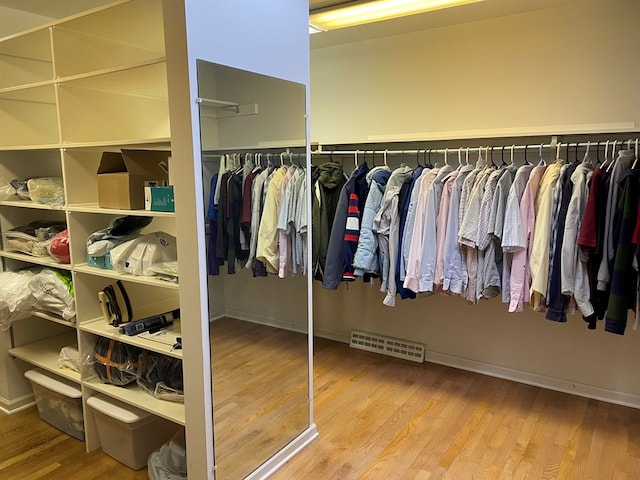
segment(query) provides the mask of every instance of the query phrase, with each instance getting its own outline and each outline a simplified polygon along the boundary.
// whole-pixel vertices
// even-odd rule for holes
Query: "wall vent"
[[[352,331],[351,336],[350,347],[357,349],[378,353],[398,358],[409,360],[420,363],[424,362],[425,354],[425,347],[424,345],[375,334],[367,333],[359,331]]]

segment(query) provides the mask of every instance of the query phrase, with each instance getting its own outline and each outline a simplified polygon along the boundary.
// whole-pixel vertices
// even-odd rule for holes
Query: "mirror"
[[[299,203],[305,196],[299,189],[306,186],[305,85],[198,60],[198,78],[203,180],[207,210],[207,242],[210,331],[213,391],[214,445],[217,479],[243,479],[309,427],[308,302],[307,277],[303,274],[306,243],[303,219],[295,216],[307,207]]]

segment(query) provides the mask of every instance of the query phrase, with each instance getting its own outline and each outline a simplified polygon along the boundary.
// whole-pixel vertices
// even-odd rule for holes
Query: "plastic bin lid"
[[[40,370],[29,370],[24,373],[25,377],[32,382],[64,396],[77,399],[82,397],[82,391],[76,386],[67,382],[61,378],[48,375],[44,372]]]
[[[108,398],[101,395],[96,395],[87,399],[87,404],[96,410],[106,415],[124,423],[131,424],[141,421],[151,416],[149,412],[144,411],[129,405],[124,404],[114,399]]]

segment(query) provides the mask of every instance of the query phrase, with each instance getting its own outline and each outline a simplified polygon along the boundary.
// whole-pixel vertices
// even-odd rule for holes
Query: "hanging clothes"
[[[511,293],[510,297],[509,312],[520,312],[524,310],[524,305],[530,301],[530,284],[531,282],[529,264],[530,255],[533,244],[533,238],[535,219],[535,202],[540,183],[546,169],[546,165],[537,165],[531,172],[520,203],[520,211],[523,230],[523,236],[519,242],[524,246],[513,254],[510,282]]]
[[[427,202],[432,185],[438,175],[439,169],[435,168],[423,172],[419,186],[418,199],[415,208],[413,226],[408,246],[408,256],[406,264],[406,272],[403,287],[416,292],[421,292],[420,285],[421,263],[422,262],[425,230],[425,223],[427,219]]]
[[[312,173],[312,252],[313,276],[320,281],[324,273],[331,229],[341,191],[346,181],[341,164],[330,162],[318,166]]]
[[[480,214],[476,244],[478,249],[478,273],[476,285],[476,299],[487,298],[492,298],[500,294],[501,284],[500,276],[496,262],[496,247],[492,233],[493,227],[491,220],[493,201],[497,186],[499,180],[506,170],[502,168],[492,172],[487,181],[481,203]]]
[[[377,235],[372,231],[373,221],[379,210],[387,183],[391,173],[389,167],[376,167],[367,174],[367,180],[370,185],[362,217],[362,221],[359,239],[353,263],[355,276],[363,277],[366,273],[377,276],[380,276],[380,269],[378,253],[378,242]]]
[[[256,258],[264,263],[268,273],[277,274],[279,269],[278,231],[277,227],[280,204],[280,188],[287,173],[287,167],[282,167],[275,170],[269,182],[268,186],[258,233],[258,238],[256,252]]]
[[[396,258],[399,239],[399,222],[398,201],[399,193],[403,184],[412,181],[413,172],[409,167],[403,166],[393,171],[388,181],[380,210],[373,223],[373,231],[377,233],[380,247],[380,254],[382,278],[381,291],[387,292],[382,304],[389,306],[395,306],[396,285],[395,280]]]
[[[637,218],[638,202],[640,187],[638,182],[640,178],[640,171],[629,168],[619,177],[620,191],[620,198],[613,213],[619,219],[618,232],[616,244],[615,255],[611,277],[611,287],[606,318],[605,331],[621,335],[625,332],[627,321],[627,314],[629,309],[636,307],[638,274],[633,265],[634,256],[636,248],[632,241]]]
[[[368,188],[366,177],[369,170],[369,166],[365,163],[358,166],[344,185],[341,190],[332,224],[327,251],[325,268],[322,281],[324,288],[336,290],[341,281],[351,281],[355,279],[353,272],[353,256],[356,251],[359,233],[360,214],[364,209]]]
[[[454,169],[449,165],[446,164],[437,170],[437,174],[432,183],[427,194],[425,217],[422,238],[422,247],[419,276],[419,291],[433,293],[434,289],[436,274],[437,248],[437,220],[439,212],[443,188],[443,181]]]
[[[573,189],[566,214],[561,254],[561,294],[569,296],[573,299],[584,319],[589,323],[595,320],[595,310],[590,300],[590,292],[587,259],[586,255],[582,255],[577,244],[578,235],[586,207],[588,191],[588,184],[593,170],[590,164],[583,163],[579,165],[571,175],[571,181]]]
[[[467,280],[466,263],[463,258],[462,248],[458,242],[460,215],[460,207],[462,190],[467,177],[474,171],[474,167],[470,165],[464,165],[460,169],[456,178],[453,183],[451,191],[451,197],[449,203],[444,243],[443,260],[443,270],[442,291],[460,295],[464,293],[467,287]]]
[[[557,204],[553,216],[552,223],[556,226],[555,232],[552,236],[550,250],[550,269],[548,285],[546,297],[548,308],[545,317],[549,320],[565,323],[567,320],[567,296],[563,295],[562,286],[562,254],[563,242],[565,238],[565,227],[567,223],[567,214],[573,190],[573,183],[570,178],[573,173],[577,168],[579,164],[573,164],[563,167],[560,177],[556,185]],[[567,242],[572,235],[567,231]]]
[[[531,306],[534,311],[542,311],[545,305],[545,297],[547,293],[547,287],[549,267],[549,253],[551,234],[551,226],[553,199],[556,184],[564,164],[562,160],[557,160],[546,168],[541,180],[535,202],[535,222],[532,234],[532,245],[529,262],[529,267],[531,279],[530,296]]]
[[[602,258],[598,269],[597,280],[597,288],[600,301],[602,305],[609,303],[609,291],[611,275],[617,242],[614,233],[614,217],[618,203],[620,188],[620,183],[625,173],[631,166],[634,156],[632,151],[629,150],[625,151],[620,151],[614,163],[608,183],[609,187],[608,191],[605,215],[604,235],[602,247]]]
[[[406,269],[404,253],[404,244],[405,228],[407,225],[407,217],[409,212],[409,208],[416,182],[420,177],[425,168],[419,165],[414,171],[411,181],[403,183],[398,197],[399,205],[399,225],[398,252],[396,264],[396,271],[395,280],[397,292],[403,300],[416,298],[416,293],[408,289],[404,288],[403,284],[406,274]]]
[[[451,200],[451,195],[455,181],[459,174],[459,170],[455,170],[441,180],[442,184],[442,191],[439,210],[436,222],[437,233],[436,242],[437,246],[435,274],[434,283],[437,289],[441,289],[444,281],[444,267],[445,245],[447,229],[447,222]]]

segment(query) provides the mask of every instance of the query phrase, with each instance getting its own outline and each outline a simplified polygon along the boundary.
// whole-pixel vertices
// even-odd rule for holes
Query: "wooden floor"
[[[273,480],[382,479],[386,480],[483,479],[515,479],[640,480],[640,411],[430,364],[420,365],[351,349],[346,345],[317,339],[315,358],[315,420],[321,436],[274,475]],[[135,472],[98,451],[86,455],[83,443],[60,433],[40,420],[34,409],[8,417],[0,416],[0,480],[58,480],[147,479],[146,470]]]
[[[640,480],[640,411],[431,364],[416,364],[349,349],[347,345],[317,340],[314,359],[315,421],[321,436],[273,476],[273,480],[389,479],[416,480],[454,479],[467,480],[492,479]]]

